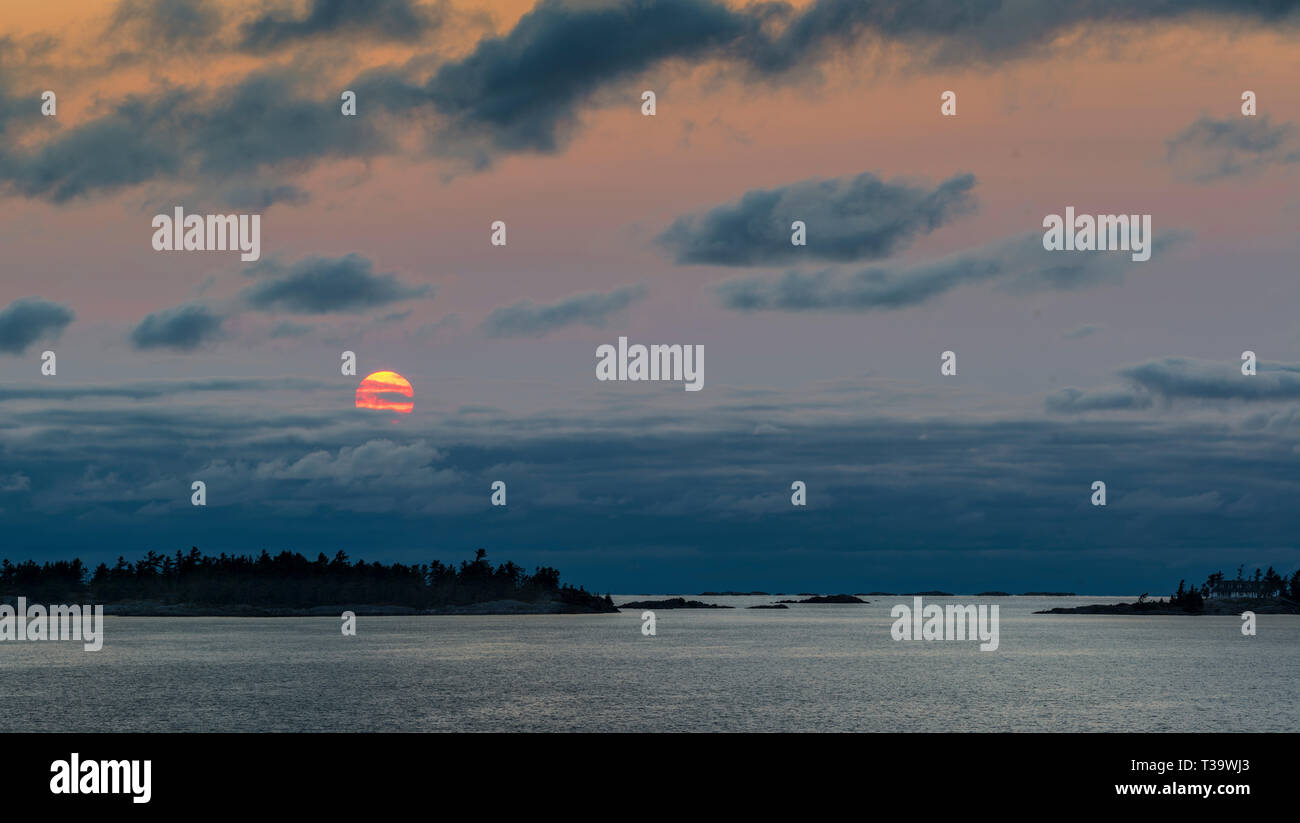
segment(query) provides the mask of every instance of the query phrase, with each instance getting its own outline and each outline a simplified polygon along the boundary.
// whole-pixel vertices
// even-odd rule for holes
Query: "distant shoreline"
[[[729,609],[734,607],[674,598],[681,603],[666,600],[625,602],[614,607],[614,611],[555,600],[527,601],[505,599],[467,604],[443,606],[423,609],[401,605],[359,604],[321,605],[308,607],[256,605],[244,603],[219,605],[136,600],[103,604],[105,616],[147,617],[336,617],[348,610],[359,616],[478,616],[617,613],[623,609],[658,608],[713,609]],[[731,596],[765,596],[746,593]],[[910,594],[894,594],[895,597],[914,596]],[[1027,595],[1005,595],[1009,597],[1019,597]]]
[[[681,599],[631,602],[611,607],[590,603],[575,603],[552,599],[533,601],[502,599],[474,603],[423,608],[388,604],[361,603],[296,606],[256,605],[248,603],[221,604],[171,603],[154,600],[125,600],[103,604],[105,616],[136,617],[337,617],[347,610],[358,616],[504,616],[515,615],[600,614],[619,613],[619,609],[646,608],[728,609],[736,607]],[[728,596],[773,597],[777,594],[760,595],[746,592]],[[40,603],[42,599],[27,597],[29,603]],[[4,596],[0,602],[12,602],[14,597]],[[815,603],[826,596],[812,595]],[[891,596],[901,597],[913,595],[896,594]],[[855,597],[841,602],[852,602]],[[765,607],[776,608],[775,603]]]
[[[104,604],[105,616],[139,617],[338,617],[348,610],[357,616],[486,616],[584,614],[611,614],[627,608],[641,608],[651,604],[640,602],[619,604],[613,611],[557,601],[498,600],[479,603],[423,609],[403,606],[371,604],[348,604],[299,607],[256,606],[248,604],[214,605],[188,604],[172,604],[150,601],[132,601]],[[1074,607],[1058,607],[1032,612],[1037,615],[1128,615],[1145,616],[1200,615],[1230,616],[1250,611],[1260,614],[1300,614],[1300,605],[1288,600],[1266,599],[1217,599],[1206,601],[1203,611],[1190,612],[1162,601],[1088,604]],[[735,607],[691,602],[681,605],[659,602],[652,604],[659,608],[731,609]]]
[[[255,606],[248,604],[214,605],[186,604],[167,604],[159,602],[141,601],[104,604],[105,616],[144,617],[338,617],[348,610],[357,616],[413,616],[591,614],[606,614],[618,612],[557,601],[540,601],[498,600],[479,603],[423,609],[401,606],[366,604],[349,604],[296,607]]]

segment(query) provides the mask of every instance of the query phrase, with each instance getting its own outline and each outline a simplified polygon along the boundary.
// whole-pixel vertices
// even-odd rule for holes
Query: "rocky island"
[[[620,604],[619,609],[648,609],[652,610],[673,609],[729,609],[734,607],[725,605],[711,604],[693,600],[687,600],[681,597],[662,600],[654,600],[636,601]]]
[[[846,594],[838,594],[824,596],[818,595],[814,595],[802,600],[786,600],[778,601],[778,604],[866,604],[867,602],[855,596]]]

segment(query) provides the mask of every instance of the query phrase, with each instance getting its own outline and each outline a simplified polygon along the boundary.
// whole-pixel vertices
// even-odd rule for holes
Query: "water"
[[[894,642],[888,608],[911,598],[872,597],[870,605],[791,606],[789,610],[658,611],[657,637],[642,636],[639,609],[616,615],[359,617],[357,637],[343,637],[336,618],[106,618],[104,649],[90,654],[77,643],[0,642],[0,730],[5,731],[1103,731],[1297,731],[1300,727],[1300,616],[1259,615],[1256,637],[1243,637],[1238,617],[1032,615],[1036,609],[1134,598],[927,598],[927,602],[983,602],[1000,604],[1000,649],[981,653],[977,643]],[[771,601],[773,597],[690,597],[738,606]],[[614,601],[667,597],[628,594]]]

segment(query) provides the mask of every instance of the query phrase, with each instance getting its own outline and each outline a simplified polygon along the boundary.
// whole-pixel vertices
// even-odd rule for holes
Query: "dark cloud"
[[[435,143],[440,151],[470,155],[478,168],[490,165],[496,152],[555,152],[564,147],[577,125],[579,110],[599,92],[667,61],[721,61],[747,69],[752,79],[759,82],[823,62],[832,52],[872,38],[905,42],[915,60],[929,64],[994,63],[1048,48],[1057,35],[1078,24],[1152,22],[1201,14],[1257,22],[1295,21],[1296,0],[1194,0],[1190,2],[1111,0],[1043,5],[1030,2],[923,0],[903,4],[841,0],[817,0],[799,10],[785,2],[758,2],[734,9],[713,0],[636,0],[581,4],[556,0],[542,0],[506,34],[482,39],[468,56],[444,64],[423,84],[389,71],[374,72],[362,82],[368,98],[394,110],[430,105],[448,119]]]
[[[484,321],[481,328],[492,337],[540,337],[559,328],[580,324],[603,329],[609,317],[644,297],[646,292],[642,286],[621,288],[607,294],[593,293],[576,295],[552,304],[539,304],[524,300],[512,306],[495,309]]]
[[[974,175],[957,175],[932,188],[901,181],[885,182],[869,172],[855,176],[826,180],[808,180],[773,189],[749,191],[737,201],[717,207],[700,216],[679,217],[657,240],[675,255],[676,262],[739,266],[783,264],[803,260],[838,261],[872,260],[890,256],[917,238],[974,209]],[[807,246],[793,246],[791,225],[797,219],[806,224]]]
[[[177,173],[181,166],[181,149],[166,136],[173,127],[177,135],[183,134],[176,115],[185,102],[183,95],[170,91],[153,100],[133,96],[119,104],[113,112],[65,130],[29,152],[12,148],[0,148],[0,178],[19,194],[62,202],[96,190],[111,190],[144,182],[159,176]]]
[[[1166,399],[1269,401],[1300,399],[1300,364],[1258,361],[1255,375],[1242,375],[1240,362],[1224,362],[1195,360],[1183,358],[1166,358],[1140,364],[1123,370],[1121,375],[1143,389]]]
[[[131,342],[138,349],[170,349],[178,351],[192,351],[220,337],[222,330],[223,319],[204,306],[197,304],[187,304],[148,314],[130,334]]]
[[[237,84],[210,95],[191,88],[172,89],[153,97],[129,96],[109,112],[72,127],[32,149],[0,148],[0,180],[18,194],[61,202],[83,195],[114,190],[156,179],[183,176],[221,184],[228,191],[270,203],[302,197],[294,187],[265,179],[274,171],[300,170],[325,157],[371,156],[386,151],[391,144],[370,120],[341,117],[336,100],[305,98],[300,92],[304,78],[279,69],[249,75]]]
[[[372,262],[356,253],[339,258],[306,258],[288,266],[272,261],[265,261],[253,270],[253,274],[270,276],[244,291],[243,298],[250,307],[265,311],[283,311],[302,314],[319,314],[362,311],[430,294],[432,290],[428,285],[415,286],[401,283],[395,274],[372,274]]]
[[[1109,411],[1146,409],[1152,405],[1151,396],[1120,389],[1086,392],[1076,388],[1070,387],[1048,397],[1045,404],[1047,411],[1055,413],[1080,413],[1092,411]]]
[[[876,268],[852,274],[844,274],[828,271],[805,274],[791,271],[780,277],[755,277],[729,281],[719,286],[718,293],[728,308],[744,311],[860,311],[874,309],[895,309],[920,304],[960,285],[992,278],[1001,272],[991,261],[964,259],[899,271]]]
[[[1255,116],[1241,116],[1220,120],[1202,117],[1166,142],[1168,161],[1180,176],[1202,182],[1252,173],[1273,165],[1282,165],[1300,162],[1300,137],[1291,123],[1272,124],[1267,114]]]
[[[958,287],[995,280],[1006,290],[1021,293],[1045,290],[1071,290],[1121,280],[1128,266],[1145,264],[1132,262],[1129,252],[1066,253],[1044,250],[1041,235],[1031,234],[989,247],[910,267],[875,267],[854,273],[827,271],[805,274],[791,271],[780,277],[758,276],[724,282],[717,289],[725,307],[743,311],[856,311],[900,309],[924,303]]]
[[[918,60],[946,62],[999,61],[1045,47],[1070,26],[1085,23],[1137,23],[1202,15],[1285,26],[1295,22],[1298,0],[1190,0],[1108,0],[1070,4],[922,1],[907,4],[818,0],[798,10],[783,2],[758,2],[734,9],[714,0],[624,0],[590,3],[541,0],[506,33],[482,38],[467,55],[443,63],[426,78],[407,67],[369,69],[350,84],[365,105],[399,114],[430,113],[429,150],[469,160],[474,168],[488,167],[501,152],[559,152],[578,126],[582,108],[597,103],[598,94],[671,60],[695,64],[716,61],[742,68],[753,82],[767,82],[801,67],[815,67],[837,49],[874,37],[903,41]],[[321,96],[315,77],[300,78],[285,67],[258,72],[215,94],[187,88],[128,98],[109,111],[34,145],[8,143],[0,152],[0,182],[17,194],[60,201],[159,179],[183,178],[209,184],[240,175],[273,191],[283,182],[263,179],[271,173],[297,174],[323,158],[372,157],[393,151],[398,124],[371,117],[340,117],[337,97]],[[418,5],[408,0],[312,0],[302,17],[270,12],[248,23],[242,34],[249,47],[273,49],[322,34],[418,39],[440,25],[446,3]],[[139,48],[197,48],[218,33],[217,3],[194,0],[127,0],[116,13],[122,25],[152,26]],[[421,54],[407,66],[428,66],[437,55]],[[0,97],[0,127],[14,100]]]
[[[1077,0],[1044,5],[1030,0],[975,0],[958,4],[943,0],[916,0],[907,3],[865,2],[861,0],[816,0],[791,18],[779,34],[756,44],[750,59],[762,72],[781,72],[835,48],[872,38],[903,42],[913,47],[918,56],[933,64],[993,64],[1045,50],[1059,35],[1076,26],[1092,24],[1139,24],[1205,16],[1259,23],[1296,23],[1300,4],[1294,0]]]
[[[23,119],[25,114],[27,119],[33,119],[37,113],[32,111],[34,107],[30,100],[25,101],[8,95],[2,85],[0,85],[0,134],[4,134],[11,121]]]
[[[38,340],[56,338],[75,317],[74,312],[66,307],[53,302],[34,297],[15,300],[0,312],[0,352],[17,355],[22,354]]]
[[[484,38],[466,58],[444,64],[423,88],[428,100],[450,121],[446,129],[454,136],[487,137],[496,149],[553,152],[563,144],[566,131],[574,125],[577,107],[600,87],[622,80],[665,59],[715,57],[757,31],[759,19],[709,0],[643,0],[639,2],[579,5],[552,0],[541,0],[505,36]]]
[[[218,95],[211,108],[194,109],[188,131],[188,150],[197,156],[199,171],[211,174],[250,173],[326,157],[366,156],[387,150],[389,143],[365,118],[341,116],[337,97],[323,100],[305,97],[300,93],[304,78],[279,71],[269,71],[246,78],[233,88]]]
[[[1241,362],[1200,360],[1172,357],[1144,362],[1121,370],[1118,375],[1131,383],[1130,389],[1106,389],[1086,392],[1076,388],[1067,388],[1045,399],[1045,410],[1056,413],[1079,413],[1093,411],[1141,410],[1152,407],[1158,398],[1165,405],[1182,402],[1205,403],[1243,402],[1248,403],[1284,402],[1300,399],[1300,364],[1257,361],[1255,375],[1241,374]],[[1269,418],[1269,425],[1277,424],[1275,416]]]
[[[190,48],[216,35],[222,24],[221,12],[212,0],[121,0],[113,14],[112,29],[136,29],[138,35],[154,50],[164,45],[184,45]]]
[[[311,0],[304,16],[299,17],[282,12],[271,12],[249,21],[241,27],[241,47],[250,51],[270,51],[298,42],[331,35],[345,35],[351,39],[366,36],[396,41],[419,41],[440,25],[445,11],[445,3],[425,7],[411,0]]]
[[[25,54],[11,43],[9,38],[0,36],[0,135],[10,135],[35,124],[41,119],[40,109],[41,103],[39,89],[27,89],[14,94],[13,89],[15,84],[8,69],[4,66],[11,53]]]

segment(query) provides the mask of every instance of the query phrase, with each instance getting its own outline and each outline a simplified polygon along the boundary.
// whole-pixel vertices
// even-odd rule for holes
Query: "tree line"
[[[350,560],[342,550],[331,559],[321,552],[314,561],[296,552],[209,556],[193,546],[188,553],[162,554],[151,551],[133,563],[120,556],[113,566],[101,563],[91,571],[80,559],[40,562],[29,560],[16,564],[7,559],[0,563],[0,594],[57,603],[144,601],[172,604],[227,605],[243,604],[272,607],[306,607],[349,603],[427,608],[470,604],[496,600],[550,600],[587,605],[613,605],[609,595],[602,597],[560,582],[560,572],[548,566],[538,567],[530,574],[512,561],[493,566],[480,548],[472,561],[462,561],[458,566],[437,561],[415,565]]]
[[[1222,570],[1211,574],[1200,587],[1188,587],[1185,580],[1180,580],[1177,591],[1170,597],[1170,604],[1181,607],[1190,612],[1202,611],[1205,599],[1212,597],[1235,598],[1284,598],[1300,602],[1300,569],[1287,577],[1276,572],[1270,565],[1265,573],[1257,567],[1252,578],[1243,577],[1244,565],[1238,567],[1236,579],[1226,579]]]

